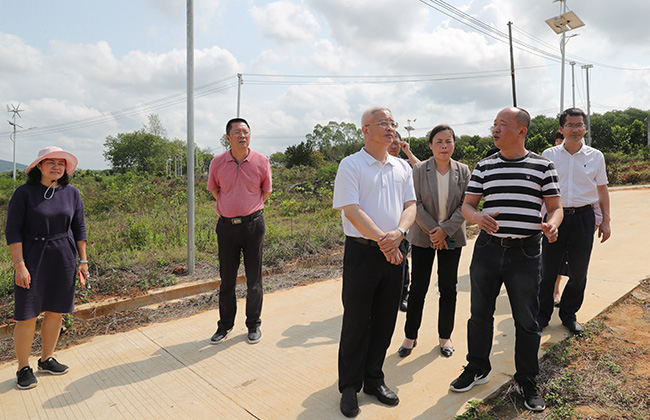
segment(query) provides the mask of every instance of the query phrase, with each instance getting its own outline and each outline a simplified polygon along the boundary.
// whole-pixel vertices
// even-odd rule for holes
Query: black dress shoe
[[[585,329],[578,321],[573,321],[569,322],[563,322],[563,325],[568,328],[571,333],[575,335],[580,335],[584,333]]]
[[[440,351],[443,356],[448,358],[452,356],[454,352],[454,348],[452,347],[442,347],[441,346]]]
[[[356,390],[353,388],[347,388],[342,391],[342,395],[340,403],[340,409],[343,415],[349,418],[356,417],[359,413],[359,409]]]
[[[412,350],[417,344],[417,340],[414,340],[413,347],[411,348],[406,348],[402,346],[398,349],[398,355],[403,358],[408,356],[411,354]]]
[[[376,396],[380,402],[387,405],[394,406],[398,405],[399,399],[397,395],[384,384],[378,385],[380,386],[370,388],[364,386],[363,392],[367,394]]]
[[[402,298],[400,302],[399,310],[403,312],[407,312],[408,306],[408,294],[405,294]]]

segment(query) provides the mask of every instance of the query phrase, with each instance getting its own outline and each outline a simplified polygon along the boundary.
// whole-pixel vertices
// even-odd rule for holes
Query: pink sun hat
[[[38,151],[38,157],[27,168],[24,172],[28,173],[36,166],[42,161],[48,159],[66,159],[66,172],[69,176],[75,171],[78,161],[76,157],[70,153],[65,151],[59,147],[55,146],[49,146]]]

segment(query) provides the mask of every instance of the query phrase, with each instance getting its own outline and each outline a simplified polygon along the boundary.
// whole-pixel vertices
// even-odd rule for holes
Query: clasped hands
[[[433,248],[437,250],[448,249],[448,246],[446,240],[448,236],[444,230],[439,226],[438,226],[433,229],[429,231],[429,235],[431,243]]]
[[[399,247],[403,239],[403,233],[396,229],[386,233],[379,237],[378,244],[380,249],[386,258],[389,263],[397,265],[401,264],[403,257]]]

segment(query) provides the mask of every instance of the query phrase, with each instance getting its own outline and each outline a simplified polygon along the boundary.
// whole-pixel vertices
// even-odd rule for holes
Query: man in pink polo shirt
[[[272,192],[272,175],[269,161],[265,156],[250,149],[250,128],[245,119],[235,117],[226,124],[226,137],[231,147],[228,151],[217,156],[211,161],[207,187],[216,200],[216,213],[220,216],[216,227],[220,276],[219,305],[220,319],[215,333],[211,338],[211,344],[220,344],[233,328],[237,309],[235,290],[238,269],[242,252],[247,280],[246,314],[247,340],[251,345],[261,340],[261,312],[263,296],[262,275],[262,249],[265,231],[265,225],[263,213],[264,204]]]

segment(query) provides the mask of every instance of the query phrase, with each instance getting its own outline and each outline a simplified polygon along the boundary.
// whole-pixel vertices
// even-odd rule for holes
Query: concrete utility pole
[[[510,57],[511,67],[512,92],[513,96],[513,107],[517,107],[516,91],[515,78],[514,57],[513,53],[512,32],[512,22],[508,22],[509,34]]]
[[[237,104],[237,111],[236,115],[238,119],[240,116],[241,87],[243,83],[242,75],[243,74],[239,73],[237,74],[238,80],[238,85]]]
[[[591,130],[590,117],[590,104],[589,71],[590,68],[593,68],[593,65],[583,65],[582,67],[586,72],[586,82],[587,104],[587,118],[588,134],[588,138],[587,145],[591,146],[592,142]]]
[[[576,63],[576,62],[571,61],[570,64],[572,68],[572,107],[575,108],[575,78],[574,67]]]
[[[193,0],[187,0],[187,45],[186,49],[187,57],[187,151],[186,155],[187,163],[187,209],[188,231],[188,241],[187,266],[189,274],[193,274],[195,269],[195,216],[194,185],[195,181],[194,172],[194,56],[193,52],[194,48],[193,31],[194,23],[193,14]]]

